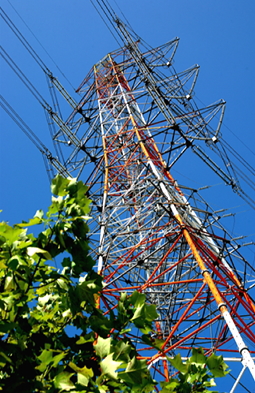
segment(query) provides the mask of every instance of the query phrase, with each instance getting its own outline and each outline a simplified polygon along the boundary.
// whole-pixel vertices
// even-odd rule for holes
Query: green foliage
[[[90,200],[86,197],[87,187],[81,182],[57,176],[52,183],[53,201],[46,214],[40,210],[27,222],[23,222],[12,227],[5,223],[0,224],[0,390],[8,393],[57,392],[124,393],[133,392],[146,393],[153,392],[156,382],[152,379],[146,362],[138,359],[136,350],[125,334],[135,328],[141,330],[141,339],[146,343],[160,350],[163,341],[149,337],[157,313],[154,306],[145,304],[145,295],[136,292],[129,296],[123,293],[120,298],[116,312],[112,312],[106,317],[98,307],[98,302],[103,286],[102,277],[93,270],[94,262],[89,255],[88,233],[89,229],[87,222],[90,210]],[[205,371],[205,363],[214,377],[226,374],[226,366],[219,357],[213,355],[207,359],[202,352],[194,350],[192,358],[184,364],[178,356],[170,362],[180,371],[179,378],[162,384],[162,392],[206,392],[201,386],[214,386]],[[29,234],[26,229],[34,226],[43,231],[36,236]],[[188,390],[190,386],[200,386],[201,390]]]
[[[178,378],[171,378],[169,382],[161,382],[162,393],[200,393],[198,392],[207,393],[216,393],[218,392],[207,389],[215,386],[214,377],[222,377],[228,374],[227,366],[223,360],[222,356],[217,356],[213,353],[208,357],[205,356],[202,348],[192,348],[192,356],[185,362],[182,361],[180,354],[169,360],[174,368],[179,371]]]
[[[107,318],[97,306],[97,300],[102,288],[102,277],[93,270],[94,262],[89,255],[89,246],[87,236],[89,229],[87,222],[90,209],[90,200],[86,197],[87,187],[81,182],[57,176],[52,182],[53,201],[45,216],[42,211],[37,211],[32,219],[12,227],[5,223],[0,223],[0,337],[1,341],[0,358],[0,390],[7,392],[90,392],[136,392],[138,388],[142,392],[152,391],[154,384],[145,363],[136,359],[137,353],[130,341],[121,334],[135,326],[148,333],[152,328],[152,321],[157,316],[154,306],[145,305],[145,296],[137,293],[129,297],[123,295],[119,304],[119,314],[111,313]],[[44,229],[36,237],[27,233],[26,227],[37,226]]]

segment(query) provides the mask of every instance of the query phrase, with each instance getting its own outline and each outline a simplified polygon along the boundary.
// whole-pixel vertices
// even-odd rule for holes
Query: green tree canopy
[[[151,377],[146,361],[137,359],[137,351],[129,339],[125,336],[125,332],[133,327],[140,329],[146,343],[151,340],[149,334],[153,327],[153,321],[157,316],[155,306],[145,304],[145,295],[135,291],[131,296],[121,295],[116,313],[110,312],[106,317],[98,307],[98,300],[103,287],[102,277],[93,270],[94,262],[89,255],[88,232],[88,222],[91,202],[86,196],[87,188],[82,182],[57,176],[52,183],[52,203],[45,215],[40,209],[29,222],[23,222],[12,227],[4,222],[0,224],[0,351],[0,389],[6,393],[59,392],[95,392],[99,393],[112,392],[154,392],[156,382]],[[222,360],[206,359],[201,352],[194,352],[190,362],[183,366],[179,357],[169,361],[180,371],[179,383],[177,379],[162,385],[163,392],[207,392],[205,390],[171,390],[174,382],[176,389],[181,386],[184,377],[186,385],[194,385],[194,381],[184,375],[191,369],[198,368],[204,382],[210,387],[208,379],[200,369],[207,365],[214,377],[221,367],[223,375],[225,371]],[[28,228],[38,225],[37,236],[28,233]]]

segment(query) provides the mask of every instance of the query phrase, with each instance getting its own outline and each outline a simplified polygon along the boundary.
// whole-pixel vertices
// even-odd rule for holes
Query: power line
[[[21,16],[15,7],[11,4],[9,0],[7,0],[8,2],[16,13],[36,40],[54,64],[59,71],[69,84],[75,92],[75,88],[67,77],[63,72],[55,61],[46,49],[35,35],[33,32],[22,17]],[[1,9],[5,15],[9,20],[14,29],[24,40],[27,44],[32,50],[32,52],[39,61],[45,66],[47,70],[51,73],[39,56],[34,50],[31,46],[23,36],[18,29],[10,19],[5,12]],[[24,46],[24,44],[19,37],[18,37],[23,44]]]
[[[2,18],[15,35],[20,41],[30,54],[43,71],[47,73],[50,73],[50,71],[45,64],[25,38],[17,28],[15,25],[2,8],[0,6],[0,14]]]
[[[40,151],[40,152],[45,154],[48,150],[38,137],[24,121],[15,111],[2,95],[0,95],[0,105],[11,118],[19,127],[32,142]]]
[[[0,45],[1,55],[6,62],[10,67],[16,74],[25,85],[32,94],[43,107],[50,108],[49,104],[46,101],[34,86],[13,60],[8,54],[2,46],[1,47]]]
[[[54,167],[57,171],[59,173],[66,177],[71,176],[67,170],[56,157],[54,157],[50,151],[42,142],[38,137],[25,122],[5,99],[1,94],[0,96],[0,105],[10,117],[18,126],[30,140],[42,154],[46,160],[44,160],[45,164],[50,163],[52,167]]]
[[[99,10],[97,6],[95,5],[93,0],[90,0],[91,3],[96,10],[99,15],[110,32],[111,34],[114,38],[120,47],[122,46],[122,45],[118,39],[116,35],[117,34],[114,34],[109,25],[106,21],[106,20],[102,15]],[[116,29],[110,18],[109,18],[105,12],[105,11],[100,3],[96,0],[96,1],[109,21],[113,27],[116,32]],[[120,38],[122,37],[120,35],[117,30],[117,32]]]

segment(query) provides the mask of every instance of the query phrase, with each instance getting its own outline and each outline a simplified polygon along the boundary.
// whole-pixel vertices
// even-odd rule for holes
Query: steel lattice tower
[[[186,357],[193,346],[202,346],[208,354],[213,350],[220,354],[241,353],[244,365],[249,367],[254,376],[254,364],[245,342],[255,342],[254,325],[255,306],[247,290],[247,285],[235,268],[235,259],[244,261],[235,244],[217,221],[217,217],[196,190],[179,185],[171,174],[171,169],[187,149],[191,149],[222,178],[239,193],[239,187],[230,166],[225,166],[224,170],[206,154],[200,144],[205,142],[218,157],[223,167],[228,160],[225,152],[221,147],[219,135],[224,109],[224,101],[220,101],[203,109],[199,109],[191,98],[198,72],[197,66],[178,74],[170,66],[179,40],[174,40],[160,47],[141,52],[139,42],[133,40],[125,26],[118,20],[117,25],[126,42],[126,46],[109,54],[93,67],[78,89],[83,98],[55,136],[55,141],[72,147],[72,152],[64,161],[65,173],[83,178],[90,187],[90,196],[93,201],[91,229],[92,255],[98,262],[98,270],[104,277],[105,284],[100,305],[107,312],[114,308],[122,292],[131,293],[136,290],[145,293],[149,303],[156,304],[159,315],[155,328],[155,336],[165,340],[162,351],[158,352],[151,348],[142,348],[139,337],[132,336],[151,366],[168,378],[168,372],[164,360],[166,354],[171,356],[178,350]],[[235,348],[229,343],[236,341]],[[214,123],[217,114],[219,119]]]
[[[172,176],[172,170],[187,152],[191,150],[240,196],[245,198],[221,139],[220,129],[224,112],[225,102],[221,100],[204,108],[198,108],[192,96],[199,69],[197,65],[178,74],[173,67],[172,62],[178,43],[176,39],[156,48],[146,47],[114,14],[112,19],[123,42],[123,47],[107,55],[92,68],[77,90],[81,97],[79,103],[75,102],[53,76],[49,75],[52,84],[61,92],[72,108],[72,112],[65,122],[50,108],[46,108],[51,117],[59,127],[52,137],[58,153],[57,159],[46,151],[47,158],[54,171],[63,175],[81,178],[89,187],[89,193],[92,203],[90,240],[93,258],[98,261],[98,272],[103,275],[105,284],[100,301],[100,306],[106,313],[115,308],[121,292],[131,293],[136,290],[146,294],[147,302],[156,304],[159,317],[155,324],[155,337],[165,341],[161,351],[145,346],[133,330],[130,335],[141,354],[162,378],[167,378],[172,371],[167,369],[165,357],[180,352],[183,357],[189,356],[192,347],[203,347],[206,352],[241,358],[244,367],[248,367],[255,380],[255,367],[248,347],[255,344],[255,305],[249,292],[254,275],[237,244],[221,224],[218,216],[204,199],[198,190],[177,183],[177,179]],[[240,266],[246,267],[246,275],[242,274]]]

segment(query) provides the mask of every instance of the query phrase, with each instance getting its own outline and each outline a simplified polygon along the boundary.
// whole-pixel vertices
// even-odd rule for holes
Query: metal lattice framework
[[[73,176],[82,177],[90,187],[90,195],[93,202],[91,228],[92,255],[98,262],[98,270],[104,277],[105,284],[100,305],[107,312],[114,308],[122,292],[131,293],[136,290],[145,293],[149,303],[156,304],[159,317],[155,327],[155,336],[165,341],[161,352],[143,347],[138,336],[133,331],[131,336],[151,365],[167,378],[168,372],[164,364],[164,355],[173,355],[177,349],[186,357],[193,346],[202,346],[209,354],[212,350],[225,355],[242,353],[246,364],[254,374],[254,364],[241,336],[248,342],[255,343],[254,324],[255,307],[247,289],[252,276],[242,277],[234,266],[247,263],[239,252],[238,247],[218,221],[217,216],[196,190],[178,185],[171,173],[171,169],[187,149],[191,149],[225,181],[239,192],[238,183],[231,167],[226,153],[219,140],[219,132],[224,110],[224,100],[199,110],[191,97],[198,72],[197,66],[178,74],[170,66],[179,40],[174,40],[162,46],[142,53],[137,42],[130,41],[127,46],[109,54],[93,67],[78,89],[82,98],[54,139],[72,151],[63,164],[66,171]],[[204,141],[209,145],[219,164],[212,160],[202,147]],[[234,339],[237,345],[231,346]],[[171,75],[166,77],[165,70]]]
[[[57,88],[73,109],[66,122],[44,101],[37,91],[33,93],[56,125],[57,129],[50,123],[53,140],[57,153],[57,158],[53,157],[49,151],[29,129],[30,137],[46,157],[54,173],[80,178],[88,185],[92,203],[90,240],[93,258],[98,261],[98,272],[103,275],[105,283],[99,306],[107,313],[115,308],[121,293],[138,291],[146,294],[147,303],[156,304],[159,317],[155,324],[154,337],[164,341],[161,351],[143,345],[138,333],[133,330],[129,333],[141,356],[165,379],[170,375],[164,358],[180,352],[183,357],[189,356],[192,347],[202,346],[207,354],[214,352],[242,360],[244,367],[248,367],[255,379],[255,369],[249,346],[254,349],[255,339],[255,305],[250,294],[255,277],[255,272],[240,252],[240,247],[223,226],[217,213],[212,209],[197,189],[178,184],[171,172],[187,152],[192,151],[228,185],[243,198],[248,200],[237,180],[238,167],[231,163],[227,144],[223,140],[220,129],[224,113],[225,102],[221,100],[204,108],[198,108],[192,97],[199,70],[197,65],[178,74],[171,64],[178,45],[178,38],[156,48],[144,47],[142,42],[134,37],[118,17],[114,22],[119,35],[124,43],[123,47],[107,55],[92,68],[77,90],[82,97],[77,104],[41,61],[36,60],[49,78],[50,86]],[[34,53],[22,35],[21,41],[35,58]],[[21,128],[25,126],[16,113],[16,122]],[[10,106],[3,100],[4,110],[11,113]]]

